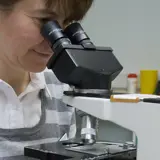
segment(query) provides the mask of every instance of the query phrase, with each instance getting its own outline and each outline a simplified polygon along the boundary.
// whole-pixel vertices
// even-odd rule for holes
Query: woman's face
[[[63,16],[60,16],[56,11],[52,15],[46,12],[44,1],[45,0],[24,0],[20,2],[20,3],[16,5],[14,10],[10,14],[6,15],[2,13],[0,16],[0,60],[4,63],[10,66],[18,69],[22,69],[26,71],[33,72],[40,72],[44,70],[48,61],[52,55],[53,54],[51,49],[49,46],[48,42],[42,37],[40,33],[40,29],[42,25],[42,19],[45,18],[50,19],[48,20],[55,19],[59,22],[61,26],[63,21]]]

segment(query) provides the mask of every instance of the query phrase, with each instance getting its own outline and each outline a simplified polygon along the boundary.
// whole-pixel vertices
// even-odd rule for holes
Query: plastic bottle
[[[132,94],[137,92],[137,74],[133,73],[129,73],[131,74],[128,74],[127,79],[127,93],[128,93]]]

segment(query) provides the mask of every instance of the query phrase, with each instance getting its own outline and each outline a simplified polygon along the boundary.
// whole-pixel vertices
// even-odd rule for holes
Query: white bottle
[[[137,93],[137,74],[133,73],[129,73],[131,74],[128,74],[127,79],[127,93],[131,94],[136,93]]]

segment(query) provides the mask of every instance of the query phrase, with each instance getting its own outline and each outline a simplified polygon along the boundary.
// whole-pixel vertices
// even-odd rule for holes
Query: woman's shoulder
[[[45,79],[47,84],[53,84],[62,85],[62,84],[58,79],[52,70],[46,68],[43,72],[45,77]]]
[[[59,99],[61,99],[62,95],[63,97],[63,92],[69,90],[70,90],[70,89],[69,85],[63,83],[58,80],[58,79],[52,70],[46,69],[45,69],[43,73],[44,73],[45,81],[46,81],[46,85],[48,89],[49,90],[51,95],[52,95],[52,97]]]

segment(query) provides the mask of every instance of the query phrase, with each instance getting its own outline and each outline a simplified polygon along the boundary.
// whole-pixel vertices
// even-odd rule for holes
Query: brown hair
[[[74,21],[78,21],[82,20],[91,6],[94,0],[43,0],[47,3],[46,4],[47,9],[52,10],[55,6],[56,4],[57,9],[65,15],[65,19],[64,24],[70,23],[70,22]],[[12,10],[16,4],[23,0],[0,0],[0,9],[8,11]]]

